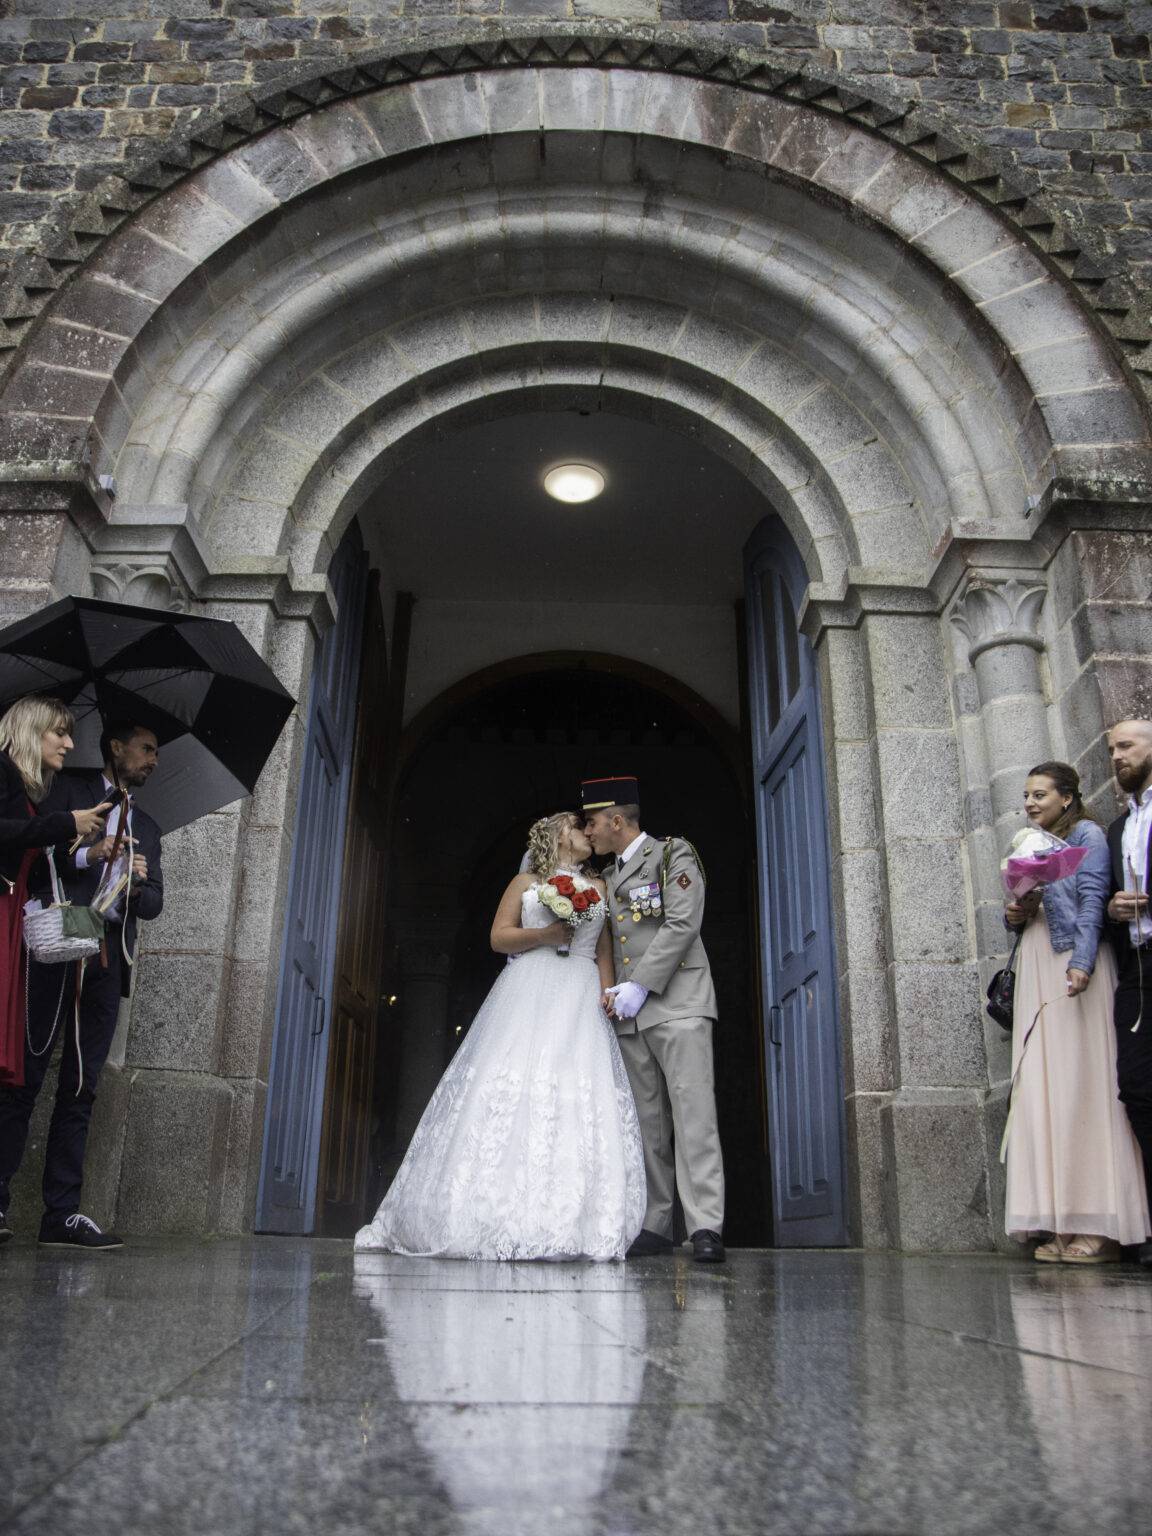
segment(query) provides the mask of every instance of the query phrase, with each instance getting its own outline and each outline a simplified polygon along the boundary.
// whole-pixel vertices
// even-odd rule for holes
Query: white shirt
[[[647,834],[641,832],[618,857],[617,869],[621,869],[639,850],[641,846],[647,839]]]
[[[1129,797],[1129,814],[1124,824],[1122,838],[1123,876],[1123,889],[1130,892],[1134,884],[1138,892],[1148,893],[1148,878],[1147,857],[1149,837],[1152,832],[1152,784],[1138,797]],[[1129,931],[1131,941],[1135,946],[1152,941],[1152,915],[1146,911],[1139,920],[1130,922]]]
[[[114,866],[101,876],[101,886],[106,885],[114,886],[128,869],[132,851],[130,842],[132,798],[129,794],[127,803],[128,817],[124,843]],[[116,803],[107,818],[104,835],[115,838],[119,827],[121,810],[120,791],[105,774],[104,779],[104,800],[115,797]],[[105,913],[107,919],[114,922],[122,922],[124,913],[124,892],[117,899]],[[78,869],[87,868],[90,862],[89,855],[92,850],[87,847],[81,847],[76,851],[75,860]]]

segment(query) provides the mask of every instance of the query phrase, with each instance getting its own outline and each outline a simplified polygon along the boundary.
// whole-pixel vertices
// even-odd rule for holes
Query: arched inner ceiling
[[[694,435],[746,476],[786,520],[814,580],[838,585],[859,569],[921,580],[946,535],[1027,537],[1029,512],[1055,474],[1091,474],[1122,448],[1129,470],[1147,451],[1144,422],[1114,361],[1082,312],[1014,232],[952,185],[931,184],[892,147],[801,107],[697,82],[663,78],[664,108],[680,89],[695,109],[651,117],[652,81],[643,77],[635,121],[606,113],[609,96],[627,105],[627,71],[565,70],[567,121],[549,127],[546,97],[558,76],[545,71],[425,82],[316,112],[199,172],[114,240],[86,279],[124,317],[98,358],[70,360],[77,409],[36,430],[66,433],[84,397],[95,401],[94,467],[117,479],[117,518],[155,506],[187,507],[189,522],[215,560],[286,553],[300,570],[324,569],[338,533],[431,430],[535,410],[607,410]],[[421,116],[421,146],[386,156],[381,116],[403,112],[406,90]],[[40,365],[71,325],[66,292],[42,332]],[[26,411],[33,385],[17,376],[6,405]],[[803,140],[807,156],[790,162],[782,144]],[[507,112],[508,90],[523,94],[524,113]],[[497,100],[509,126],[494,131]]]

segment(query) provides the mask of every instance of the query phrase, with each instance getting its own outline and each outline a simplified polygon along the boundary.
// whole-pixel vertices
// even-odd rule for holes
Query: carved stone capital
[[[93,594],[100,599],[185,612],[191,610],[192,596],[171,559],[161,558],[97,560],[90,569]]]
[[[950,621],[968,641],[968,659],[971,664],[983,653],[995,647],[1015,645],[1023,645],[1037,651],[1044,650],[1044,642],[1038,631],[1038,619],[1047,591],[1046,586],[1034,580],[972,575],[949,612]]]

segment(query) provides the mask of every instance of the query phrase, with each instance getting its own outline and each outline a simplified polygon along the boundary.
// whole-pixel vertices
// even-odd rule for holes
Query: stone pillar
[[[973,882],[977,916],[978,950],[983,957],[1003,953],[1002,893],[998,876],[999,861],[1020,823],[1023,785],[1029,768],[1052,755],[1040,658],[1045,646],[1037,625],[1048,589],[1037,577],[999,576],[974,571],[967,576],[949,616],[965,647],[974,680],[982,750],[980,757],[989,795],[982,812],[970,818],[974,857]]]

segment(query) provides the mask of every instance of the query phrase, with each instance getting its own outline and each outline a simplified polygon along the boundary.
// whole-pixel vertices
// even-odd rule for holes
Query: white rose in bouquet
[[[571,900],[558,894],[548,904],[557,918],[563,921],[567,921],[572,918],[575,909]]]

